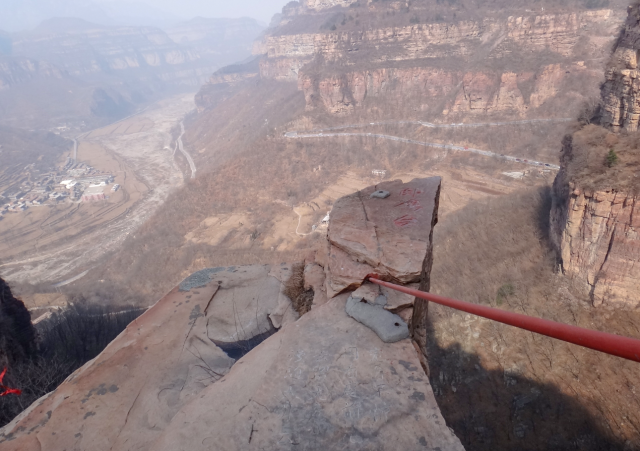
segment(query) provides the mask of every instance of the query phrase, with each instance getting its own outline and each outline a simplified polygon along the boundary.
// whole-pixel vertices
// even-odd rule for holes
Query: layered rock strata
[[[639,198],[632,191],[633,177],[622,172],[606,172],[606,151],[617,141],[612,134],[598,133],[594,124],[589,128],[564,138],[561,159],[561,168],[554,182],[551,216],[551,238],[560,258],[562,272],[571,278],[576,288],[589,296],[595,306],[603,305],[634,308],[640,305],[640,223]],[[611,131],[637,132],[640,115],[639,99],[640,85],[637,81],[638,52],[640,52],[640,5],[633,5],[628,8],[628,17],[606,70],[606,80],[601,89],[601,102],[599,113],[592,118]],[[601,143],[594,141],[590,132],[609,139]],[[634,158],[632,150],[625,163],[628,168]],[[588,186],[598,178],[597,190]],[[630,150],[623,147],[617,151],[626,153]],[[584,119],[589,119],[593,112],[588,111]],[[594,157],[602,152],[602,160]]]
[[[384,99],[388,105],[398,106],[410,99],[419,99],[422,106],[427,108],[454,92],[455,96],[443,113],[474,114],[512,112],[524,116],[529,108],[538,108],[558,94],[571,75],[589,74],[583,62],[568,65],[554,64],[541,67],[537,71],[496,73],[487,71],[467,72],[420,67],[372,69],[319,78],[299,68],[292,70],[283,63],[288,60],[282,60],[284,68],[272,77],[283,80],[292,79],[295,72],[298,76],[298,88],[305,94],[307,111],[321,107],[334,114],[348,113],[363,105],[366,99]],[[261,68],[271,64],[268,60],[261,63]],[[527,91],[523,86],[530,86]]]
[[[577,11],[552,14],[535,14],[528,10],[510,17],[497,12],[484,18],[387,26],[384,19],[368,17],[369,23],[382,23],[377,27],[354,27],[345,19],[339,26],[312,33],[298,32],[309,28],[310,18],[321,15],[316,11],[329,7],[334,8],[336,16],[351,17],[363,13],[361,8],[344,8],[346,2],[328,1],[312,1],[298,9],[254,44],[253,53],[263,56],[260,66],[260,77],[296,82],[305,95],[307,110],[321,109],[337,115],[351,114],[359,107],[396,112],[418,111],[425,114],[465,116],[471,114],[516,114],[520,116],[550,114],[553,104],[543,112],[529,113],[548,104],[558,96],[563,96],[572,108],[576,108],[585,93],[574,90],[577,81],[583,84],[585,76],[596,83],[602,74],[595,60],[604,60],[619,14],[610,9]],[[420,14],[424,5],[395,2],[391,4],[369,4],[365,14],[375,15],[379,9],[395,15],[397,7]],[[327,24],[334,20],[326,13]]]
[[[552,225],[555,226],[556,242],[559,246],[563,270],[566,275],[572,278],[585,293],[590,295],[595,306],[605,305],[635,307],[640,305],[640,241],[640,202],[635,196],[613,191],[591,192],[571,187],[571,191],[565,203],[556,209],[556,218],[552,218]],[[565,224],[558,228],[557,224]]]
[[[430,265],[432,242],[432,231],[437,219],[441,179],[437,177],[422,179],[415,179],[407,183],[398,180],[380,183],[339,199],[332,209],[328,233],[329,255],[327,267],[327,292],[330,297],[345,290],[358,288],[368,274],[375,273],[385,279],[405,284],[419,282],[424,268]],[[378,190],[387,191],[391,194],[387,198],[371,197]]]
[[[600,123],[604,126],[616,131],[623,130],[634,131],[638,130],[638,122],[640,118],[640,85],[638,65],[640,54],[640,4],[629,6],[627,20],[618,40],[610,63],[605,74],[606,80],[602,87],[602,112]]]
[[[460,56],[467,55],[484,40],[506,33],[496,44],[494,56],[506,53],[511,45],[526,45],[533,50],[542,50],[547,49],[565,56],[569,55],[579,38],[578,33],[581,29],[609,19],[612,13],[609,9],[568,14],[510,17],[504,23],[499,19],[484,19],[480,21],[462,21],[455,23],[432,23],[356,31],[284,35],[268,35],[254,45],[254,54],[265,54],[268,58],[287,57],[312,57],[320,53],[327,61],[348,60],[354,58],[354,52],[365,54],[370,47],[377,46],[375,56],[368,62],[395,61],[433,57],[452,56],[452,52]]]
[[[433,244],[433,229],[437,222],[441,180],[439,176],[423,179],[415,179],[407,183],[398,180],[381,183],[340,199],[336,202],[332,211],[328,233],[328,254],[325,265],[327,276],[325,285],[327,295],[330,299],[338,293],[360,287],[368,274],[377,274],[380,278],[403,284],[417,283],[420,290],[429,291]],[[394,300],[389,310],[400,315],[409,323],[410,335],[416,343],[422,354],[426,356],[427,301],[380,292],[385,298]],[[390,193],[385,197],[376,195],[382,191]],[[384,315],[380,315],[380,321],[384,321]]]

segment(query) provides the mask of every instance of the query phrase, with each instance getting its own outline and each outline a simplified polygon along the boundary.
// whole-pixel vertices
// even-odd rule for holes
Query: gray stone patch
[[[190,313],[189,319],[189,323],[191,323],[191,324],[200,317],[204,317],[204,313],[201,313],[200,305],[195,305]]]
[[[211,280],[211,275],[227,270],[227,268],[223,267],[217,267],[215,268],[207,268],[196,272],[191,275],[182,281],[179,285],[179,291],[183,292],[187,292],[194,288],[198,288],[206,286]],[[234,271],[236,269],[232,267]]]
[[[384,199],[390,196],[390,192],[389,191],[381,190],[376,190],[378,191],[374,191],[370,196],[370,198],[377,198]]]
[[[414,392],[409,398],[418,401],[425,401],[426,399],[425,394],[421,392],[415,391]]]
[[[374,302],[375,305],[383,307],[386,305],[387,305],[387,297],[384,295],[380,295],[378,296],[377,296]]]
[[[393,343],[409,337],[409,332],[407,324],[403,321],[401,317],[386,310],[382,306],[375,304],[369,304],[361,298],[357,298],[349,297],[346,304],[346,313],[352,318],[373,330],[380,338],[384,343]]]
[[[409,371],[416,371],[419,369],[415,366],[411,365],[411,363],[401,360],[398,362]]]

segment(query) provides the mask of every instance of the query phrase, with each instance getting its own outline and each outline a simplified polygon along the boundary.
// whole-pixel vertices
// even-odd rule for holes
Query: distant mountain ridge
[[[0,35],[0,78],[0,107],[6,123],[22,128],[24,118],[29,116],[29,125],[38,127],[82,117],[91,121],[91,117],[118,117],[117,112],[129,112],[135,109],[134,105],[151,99],[168,90],[196,90],[216,69],[250,57],[253,40],[261,34],[264,28],[255,19],[215,19],[197,18],[165,31],[155,26],[120,26],[97,24],[78,17],[61,17],[46,20],[33,30]],[[100,103],[116,104],[122,107],[106,110],[95,106],[97,90]],[[40,106],[37,98],[29,101],[34,91],[40,92],[39,97],[49,99]]]

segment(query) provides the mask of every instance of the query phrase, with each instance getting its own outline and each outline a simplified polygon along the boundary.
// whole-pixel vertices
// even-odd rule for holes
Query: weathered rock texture
[[[309,0],[303,9],[293,14],[255,43],[253,53],[264,56],[260,64],[261,77],[298,82],[298,88],[304,93],[308,110],[321,109],[337,115],[350,114],[360,107],[399,111],[409,108],[413,111],[456,116],[487,113],[527,115],[530,110],[538,109],[562,95],[573,106],[584,93],[575,90],[578,80],[593,79],[594,85],[601,76],[601,65],[594,71],[594,63],[585,66],[584,61],[604,57],[614,29],[619,19],[618,14],[608,9],[537,15],[528,10],[519,15],[488,14],[481,20],[476,19],[387,26],[383,22],[377,27],[354,27],[344,22],[339,27],[311,33],[299,32],[310,26],[296,25],[318,14],[314,12],[331,6],[349,16],[353,11],[362,13],[362,8],[336,8],[347,6],[351,1]],[[411,6],[400,2],[373,5],[370,1],[369,10],[387,9],[389,13],[398,9],[416,7],[416,14],[420,14],[420,2]],[[375,24],[380,19],[369,19]]]
[[[360,287],[368,274],[377,274],[380,278],[403,284],[419,283],[419,289],[429,292],[432,263],[433,229],[437,222],[441,180],[438,176],[424,179],[415,179],[405,184],[399,180],[381,183],[340,199],[336,202],[332,211],[328,235],[329,247],[325,267],[327,296],[331,298],[338,293]],[[393,300],[388,310],[399,315],[409,323],[410,334],[422,353],[426,356],[427,302],[421,299],[409,300],[405,297],[380,291],[382,295]],[[391,193],[387,198],[371,197],[373,193],[382,190]],[[426,362],[423,366],[427,372]]]
[[[638,66],[638,62],[640,51],[640,5],[636,4],[629,7],[627,20],[618,40],[613,55],[606,72],[606,80],[602,87],[602,116],[600,121],[603,126],[608,127],[615,131],[621,130],[636,131],[640,117],[640,84]]]
[[[638,197],[630,192],[633,178],[623,171],[607,170],[605,164],[606,153],[618,139],[594,142],[594,136],[611,139],[606,133],[599,133],[596,126],[591,125],[563,139],[560,170],[554,182],[551,216],[551,239],[560,257],[562,271],[573,280],[574,286],[590,296],[595,306],[603,305],[634,307],[640,305],[640,215]],[[599,120],[601,125],[613,131],[626,130],[633,133],[637,130],[640,111],[638,105],[640,86],[637,82],[637,53],[640,49],[640,8],[636,5],[628,8],[628,17],[606,71],[606,81],[601,89],[602,101]],[[628,163],[635,158],[632,151],[629,158]],[[588,185],[597,181],[596,189]],[[618,174],[623,180],[616,180],[614,174]],[[601,154],[600,160],[595,156]]]
[[[348,6],[357,0],[303,0],[302,3],[304,7],[314,10],[318,11],[324,9],[331,8],[335,6]]]
[[[409,341],[405,340],[392,344],[383,344],[372,331],[348,317],[345,312],[345,294],[305,315],[296,323],[284,328],[238,362],[227,375],[182,409],[151,449],[172,451],[217,449],[232,450],[288,449],[327,450],[358,450],[425,449],[462,450],[459,441],[446,426],[438,408],[427,378],[421,368],[417,353]]]
[[[199,396],[203,390],[225,375],[234,362],[221,348],[241,353],[252,337],[266,333],[271,327],[266,315],[276,311],[279,301],[286,298],[281,293],[281,284],[275,277],[269,276],[270,266],[255,265],[204,270],[192,275],[136,320],[97,357],[72,374],[58,389],[39,400],[11,423],[0,430],[0,446],[1,450],[59,450],[68,449],[105,450],[150,449],[150,445],[172,421],[179,409]]]
[[[590,192],[578,189],[572,189],[566,202],[566,216],[552,222],[555,224],[564,222],[564,227],[555,240],[560,248],[563,272],[574,279],[591,297],[595,306],[603,304],[614,305],[622,305],[634,307],[640,304],[640,203],[636,197],[614,191],[604,192]]]
[[[328,235],[330,245],[329,260],[327,267],[327,292],[330,297],[346,289],[354,289],[361,285],[367,274],[375,273],[386,279],[405,284],[420,281],[424,266],[430,266],[433,227],[436,223],[441,179],[437,177],[422,179],[415,179],[407,183],[397,180],[379,184],[339,199],[332,210]],[[371,198],[371,194],[379,190],[390,191],[390,196],[386,198]]]
[[[134,322],[95,359],[74,373],[56,390],[35,403],[0,432],[0,446],[3,451],[60,450],[229,450],[364,450],[424,449],[462,451],[461,443],[446,425],[422,367],[421,356],[408,338],[388,345],[382,342],[373,331],[350,318],[344,310],[348,294],[338,296],[284,327],[235,362],[216,344],[223,340],[235,340],[241,330],[251,334],[259,332],[266,315],[281,297],[279,285],[272,279],[285,279],[289,271],[288,265],[206,269],[193,274]]]

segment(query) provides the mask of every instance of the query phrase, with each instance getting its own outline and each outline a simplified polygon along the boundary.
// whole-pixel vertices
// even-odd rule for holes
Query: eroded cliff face
[[[476,72],[450,71],[437,68],[414,67],[406,68],[385,68],[352,72],[318,78],[304,72],[299,75],[298,87],[304,93],[308,111],[320,106],[333,114],[347,113],[362,105],[367,98],[384,98],[386,105],[399,105],[412,100],[419,100],[418,108],[422,110],[429,109],[431,105],[453,93],[453,97],[441,111],[444,116],[454,112],[463,115],[508,112],[524,116],[530,108],[538,108],[548,100],[554,99],[568,80],[579,74],[590,75],[583,61],[572,64],[555,64],[543,66],[538,71],[516,72],[494,72],[485,70]],[[286,79],[283,70],[281,79]]]
[[[600,121],[603,126],[609,127],[615,131],[623,130],[634,131],[638,130],[638,122],[640,118],[640,84],[638,66],[638,61],[640,54],[640,6],[636,5],[629,7],[627,20],[618,40],[610,63],[606,72],[606,80],[602,87],[602,116]]]
[[[579,79],[588,78],[594,86],[602,76],[602,63],[593,63],[594,58],[604,60],[612,32],[621,17],[610,9],[551,14],[526,14],[515,16],[488,15],[482,19],[410,24],[401,26],[353,27],[348,20],[359,8],[334,8],[336,16],[343,14],[343,30],[334,26],[324,32],[308,33],[290,32],[305,27],[292,25],[314,15],[316,1],[287,18],[255,44],[252,52],[263,56],[260,66],[260,77],[285,81],[297,81],[299,89],[304,93],[308,110],[321,109],[333,114],[348,114],[365,105],[367,99],[380,98],[380,103],[391,109],[407,107],[412,111],[442,115],[453,114],[459,116],[492,113],[527,116],[529,110],[538,109],[559,96],[564,96],[570,105],[577,104],[582,93],[575,91]],[[395,15],[395,4],[388,4],[389,15]],[[369,4],[369,10],[380,9],[380,5]],[[332,7],[345,5],[329,1]],[[332,23],[329,15],[326,24]]]
[[[52,79],[61,79],[68,76],[66,73],[55,66],[46,62],[36,61],[26,58],[17,58],[5,56],[0,56],[0,90],[8,89],[13,86],[21,84],[37,78]]]
[[[640,11],[638,5],[628,8],[629,16],[606,70],[606,81],[601,89],[602,101],[599,120],[604,129],[596,125],[590,125],[564,138],[561,155],[561,168],[554,182],[551,216],[551,239],[558,253],[563,273],[572,279],[575,287],[590,296],[595,306],[603,305],[634,307],[640,305],[640,235],[640,201],[633,183],[634,174],[625,171],[624,167],[633,167],[637,158],[633,149],[633,135],[620,140],[612,132],[626,130],[632,133],[637,130],[640,113],[637,103],[638,85],[636,84],[637,50],[640,46]],[[607,153],[612,149],[621,161],[618,168],[614,162],[607,163]]]
[[[574,188],[566,201],[566,222],[559,239],[564,274],[573,278],[581,289],[590,294],[595,306],[606,305],[635,307],[640,304],[640,265],[640,200],[635,196],[613,191],[592,192]]]
[[[100,73],[107,73],[148,68],[173,67],[177,69],[198,59],[198,55],[190,49],[179,47],[161,29],[129,27],[106,28],[97,26],[89,29],[69,30],[64,32],[52,31],[45,31],[16,38],[13,42],[13,54],[52,63],[74,76],[84,76]]]

